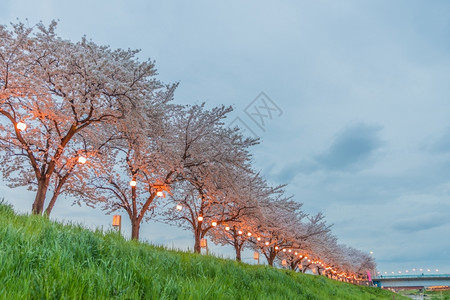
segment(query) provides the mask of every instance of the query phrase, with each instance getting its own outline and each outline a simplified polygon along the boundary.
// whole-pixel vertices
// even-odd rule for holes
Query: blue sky
[[[221,104],[234,105],[235,111],[230,121],[237,117],[262,140],[253,152],[255,165],[273,183],[289,183],[288,191],[311,213],[323,211],[341,242],[368,252],[373,251],[381,272],[403,271],[414,268],[439,269],[450,274],[450,100],[450,43],[448,38],[450,31],[450,1],[232,1],[217,3],[210,1],[57,1],[5,1],[0,3],[0,23],[5,24],[19,19],[34,24],[40,20],[48,24],[53,19],[59,19],[58,33],[64,38],[76,41],[84,35],[98,43],[123,48],[143,49],[139,57],[155,59],[162,80],[170,82],[180,81],[175,102],[184,103],[207,102],[209,107]],[[73,220],[107,228],[112,219],[98,210],[70,206],[71,201],[62,199],[55,207],[53,218],[64,220]],[[191,233],[162,225],[150,223],[142,226],[142,237],[153,242],[181,248],[192,247]],[[247,106],[263,91],[283,113],[267,120],[263,131],[245,114]],[[29,211],[33,196],[21,190],[11,191],[2,184],[0,188],[6,199],[21,211]],[[227,256],[228,250],[217,247],[212,250]]]

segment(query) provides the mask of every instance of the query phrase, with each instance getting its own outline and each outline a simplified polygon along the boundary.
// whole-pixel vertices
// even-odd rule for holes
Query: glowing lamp
[[[261,241],[261,237],[257,237],[257,241]]]
[[[16,128],[21,131],[24,131],[25,130],[27,126],[26,124],[22,122],[18,122],[16,125]]]
[[[159,191],[156,193],[157,197],[163,197],[163,195],[164,195],[162,191]]]
[[[281,250],[284,252],[286,252],[286,249]]]
[[[213,221],[215,222],[213,222],[210,224],[214,227],[217,226],[217,222]]]
[[[113,219],[112,226],[117,227],[121,226],[121,215],[113,215]]]
[[[229,231],[230,229],[229,225],[228,227],[227,225],[225,228],[226,231]]]
[[[178,204],[176,207],[177,210],[180,211],[182,210],[182,205]]]
[[[82,164],[86,163],[87,159],[83,156],[79,156],[78,161],[78,162]]]
[[[134,179],[130,181],[130,185],[131,187],[135,187],[137,183]]]
[[[278,250],[280,248],[277,246],[275,246],[275,250]]]
[[[268,246],[269,244],[269,242],[265,242],[265,245]]]
[[[250,237],[252,235],[251,232],[249,232],[246,234]]]
[[[202,222],[203,221],[203,217],[201,216],[199,216],[198,219],[199,222]]]
[[[288,252],[291,253],[292,251],[293,250],[289,249]]]
[[[243,233],[240,229],[238,232],[239,235],[242,235]]]
[[[296,252],[293,254],[298,255],[298,253]]]

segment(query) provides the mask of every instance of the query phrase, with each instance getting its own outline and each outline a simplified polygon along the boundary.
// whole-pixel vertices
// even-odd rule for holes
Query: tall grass
[[[392,299],[394,294],[375,288],[355,286],[330,280],[324,277],[299,274],[263,266],[252,266],[224,259],[170,250],[141,243],[126,241],[116,233],[93,232],[76,225],[64,225],[50,221],[44,217],[16,215],[9,205],[0,204],[0,299],[215,299]],[[396,299],[402,298],[396,294]]]

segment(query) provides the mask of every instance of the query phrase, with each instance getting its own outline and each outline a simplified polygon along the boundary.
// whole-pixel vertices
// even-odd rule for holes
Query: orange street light
[[[277,246],[275,246],[275,250],[278,250],[280,248]]]
[[[230,229],[229,225],[228,227],[227,225],[225,228],[226,231],[229,231]]]
[[[252,235],[251,232],[249,232],[246,234],[250,237]]]
[[[265,245],[268,246],[269,244],[269,242],[265,242]]]
[[[239,235],[242,235],[243,233],[240,229],[238,232]]]
[[[159,191],[156,193],[157,197],[163,197],[164,195],[162,191]]]
[[[16,128],[21,131],[24,131],[25,130],[27,126],[26,124],[22,122],[18,122],[16,125]]]
[[[132,179],[129,184],[130,184],[131,187],[135,187],[137,183],[135,180],[136,179]]]
[[[218,226],[217,225],[217,222],[214,221],[210,224],[214,227]]]
[[[203,221],[203,217],[202,216],[198,216],[198,221],[201,222]]]
[[[261,237],[257,237],[257,241],[261,241]]]
[[[86,163],[87,159],[83,156],[79,156],[78,161],[78,162],[82,164]]]

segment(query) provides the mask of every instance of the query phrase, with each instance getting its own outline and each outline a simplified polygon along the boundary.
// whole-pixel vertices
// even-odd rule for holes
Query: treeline
[[[47,27],[40,23],[31,28],[21,23],[0,27],[0,148],[3,162],[1,170],[10,187],[24,186],[36,192],[32,208],[34,214],[49,215],[60,195],[72,196],[80,204],[101,208],[107,212],[126,211],[132,225],[132,239],[138,239],[141,223],[151,218],[188,229],[194,233],[194,252],[200,252],[201,240],[207,236],[215,243],[232,245],[236,251],[236,259],[240,260],[242,249],[249,248],[261,253],[270,265],[278,263],[303,272],[309,269],[331,277],[351,279],[362,278],[376,266],[370,255],[338,243],[321,213],[314,215],[306,213],[299,202],[285,193],[285,185],[271,185],[252,167],[250,150],[259,140],[243,136],[238,129],[225,126],[224,121],[233,108],[224,106],[208,109],[203,105],[177,105],[172,102],[177,84],[166,84],[157,79],[154,61],[140,61],[137,57],[138,51],[115,49],[99,45],[85,38],[76,43],[61,38],[55,33],[56,22]]]

